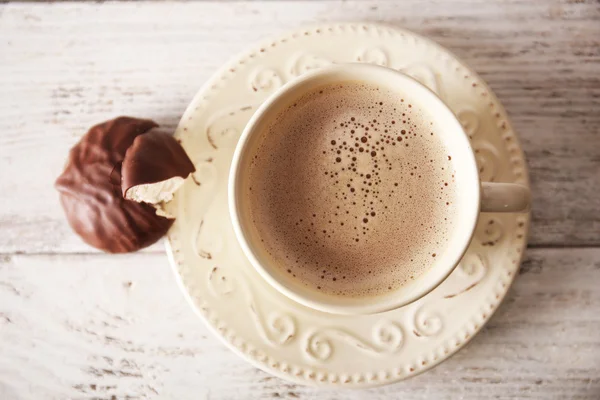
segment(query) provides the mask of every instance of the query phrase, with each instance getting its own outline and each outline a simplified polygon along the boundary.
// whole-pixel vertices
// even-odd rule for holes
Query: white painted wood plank
[[[117,256],[102,255],[6,256],[0,260],[0,398],[4,400],[51,399],[259,399],[283,397],[289,399],[459,399],[535,398],[542,399],[599,399],[600,393],[600,294],[596,287],[600,279],[600,249],[570,249],[540,250],[528,251],[521,273],[507,299],[490,323],[468,346],[445,363],[418,377],[389,387],[356,392],[316,389],[288,383],[259,371],[226,349],[197,319],[178,290],[165,256],[156,254]]]
[[[424,34],[455,51],[487,79],[506,106],[523,141],[530,165],[535,198],[531,242],[534,246],[559,245],[600,245],[600,201],[596,198],[600,180],[600,21],[600,8],[596,2],[462,1],[429,1],[409,0],[401,2],[314,1],[230,3],[209,2],[193,3],[167,2],[0,4],[0,252],[86,252],[90,249],[71,233],[63,217],[52,184],[62,167],[69,148],[92,124],[122,114],[152,118],[172,129],[199,86],[225,61],[260,38],[293,29],[304,24],[331,21],[362,20],[386,22]]]

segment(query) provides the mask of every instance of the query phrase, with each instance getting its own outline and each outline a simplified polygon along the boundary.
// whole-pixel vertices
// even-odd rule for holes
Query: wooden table
[[[497,398],[600,399],[600,4],[596,1],[409,1],[358,1],[230,2],[14,3],[0,4],[0,399],[261,399],[265,398],[318,399],[480,399]],[[68,150],[92,124],[121,114],[149,117],[172,129],[197,89],[221,64],[256,40],[308,23],[349,20],[383,21],[427,35],[456,53],[484,77],[505,105],[521,138],[528,158],[535,200],[529,250],[513,289],[493,319],[471,343],[450,360],[421,376],[392,386],[357,392],[324,390],[290,384],[259,371],[226,349],[194,315],[177,288],[161,244],[136,254],[118,256],[102,254],[85,245],[69,229],[52,186],[63,165]]]

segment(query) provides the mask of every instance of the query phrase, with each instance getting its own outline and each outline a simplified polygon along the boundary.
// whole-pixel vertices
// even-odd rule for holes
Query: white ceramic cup
[[[395,70],[368,64],[339,64],[307,73],[287,83],[268,98],[253,115],[242,134],[233,156],[229,179],[229,209],[235,233],[244,253],[257,271],[268,283],[290,298],[308,307],[321,311],[340,314],[371,314],[398,308],[419,299],[439,285],[457,266],[471,241],[480,212],[519,212],[528,210],[530,196],[528,188],[517,184],[480,182],[475,157],[467,136],[454,114],[437,95],[415,80]],[[325,294],[303,284],[285,272],[286,268],[274,265],[264,249],[256,232],[249,229],[251,218],[243,188],[249,186],[249,157],[259,138],[280,111],[286,108],[302,95],[320,86],[346,81],[358,81],[374,84],[400,93],[418,108],[426,110],[440,128],[439,136],[453,158],[457,186],[461,190],[457,194],[458,214],[449,244],[444,252],[438,255],[429,269],[416,279],[381,296],[356,298]]]

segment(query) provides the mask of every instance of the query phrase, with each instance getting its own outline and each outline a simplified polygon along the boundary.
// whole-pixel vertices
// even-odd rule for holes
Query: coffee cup
[[[475,156],[466,133],[454,114],[435,93],[414,79],[395,70],[368,64],[338,64],[309,72],[287,83],[270,96],[258,109],[245,127],[235,150],[230,171],[228,193],[229,209],[236,237],[244,253],[257,272],[272,286],[287,297],[312,309],[337,314],[373,314],[398,308],[418,300],[443,282],[459,263],[472,239],[480,212],[526,212],[531,198],[528,188],[518,184],[481,182]],[[295,125],[307,119],[318,125],[332,122],[321,116],[305,116],[306,110],[322,110],[325,104],[335,111],[333,100],[341,116],[347,104],[355,104],[368,115],[388,115],[361,122],[353,118],[337,119],[327,132],[337,129],[336,138],[327,149],[320,140],[314,140],[315,146],[322,146],[323,157],[331,157],[331,168],[315,167],[313,179],[307,172],[298,178],[303,184],[299,185],[293,172],[294,159],[310,142],[300,147],[286,142],[285,129],[296,132]],[[378,271],[377,262],[362,272],[360,262],[354,263],[351,254],[364,254],[374,249],[368,260],[386,260],[387,253],[379,248],[383,246],[408,248],[413,254],[393,264],[393,271]],[[272,168],[263,170],[256,160],[265,143],[273,143],[273,148],[285,149],[280,162],[288,175],[279,175],[270,149],[263,158]],[[390,233],[399,223],[388,209],[399,209],[408,216],[400,234]],[[305,197],[317,211],[307,213],[304,219],[294,198]],[[251,192],[258,176],[269,191],[266,195]],[[314,254],[325,254],[328,245],[336,256],[321,264]],[[388,167],[400,178],[393,184],[384,181]],[[352,291],[353,285],[360,286],[364,282],[371,284],[363,294]],[[346,236],[356,231],[356,236],[339,238],[328,224],[342,230]],[[319,201],[326,193],[331,199],[321,213]],[[287,117],[294,123],[278,130],[274,127]],[[282,240],[298,246],[286,252]],[[427,205],[434,200],[440,203],[439,212]],[[302,267],[302,252],[310,252],[305,255],[310,266]],[[395,284],[380,285],[388,274]],[[428,250],[433,241],[440,246],[440,251]],[[379,218],[377,228],[371,228],[372,216]],[[275,207],[270,206],[273,198],[284,199]],[[344,275],[344,264],[352,264],[353,269]],[[301,192],[306,187],[323,189],[308,193]],[[413,110],[422,110],[427,117],[411,114]],[[411,250],[411,230],[414,230],[415,244]],[[329,182],[342,188],[329,191]],[[354,253],[353,241],[360,247],[360,253]],[[330,284],[326,287],[318,283],[319,277]],[[398,237],[402,245],[395,246],[393,237]],[[277,257],[273,255],[273,246],[280,250]],[[384,95],[386,101],[370,101]],[[359,181],[355,191],[352,175]],[[445,199],[453,189],[451,201]],[[444,155],[435,146],[443,146]],[[393,102],[386,100],[397,93]],[[378,232],[386,233],[379,241]],[[271,207],[275,214],[267,215]],[[365,210],[364,218],[357,215]],[[398,128],[404,122],[406,129]]]

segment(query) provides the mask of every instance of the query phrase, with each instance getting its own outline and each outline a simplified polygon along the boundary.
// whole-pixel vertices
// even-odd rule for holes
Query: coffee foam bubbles
[[[253,154],[249,171],[251,184],[246,194],[253,224],[272,263],[305,285],[321,292],[352,297],[373,296],[387,293],[420,276],[445,249],[454,223],[456,194],[451,157],[435,132],[438,128],[419,110],[400,95],[365,83],[348,82],[341,84],[323,86],[303,96],[278,115],[263,134]]]

